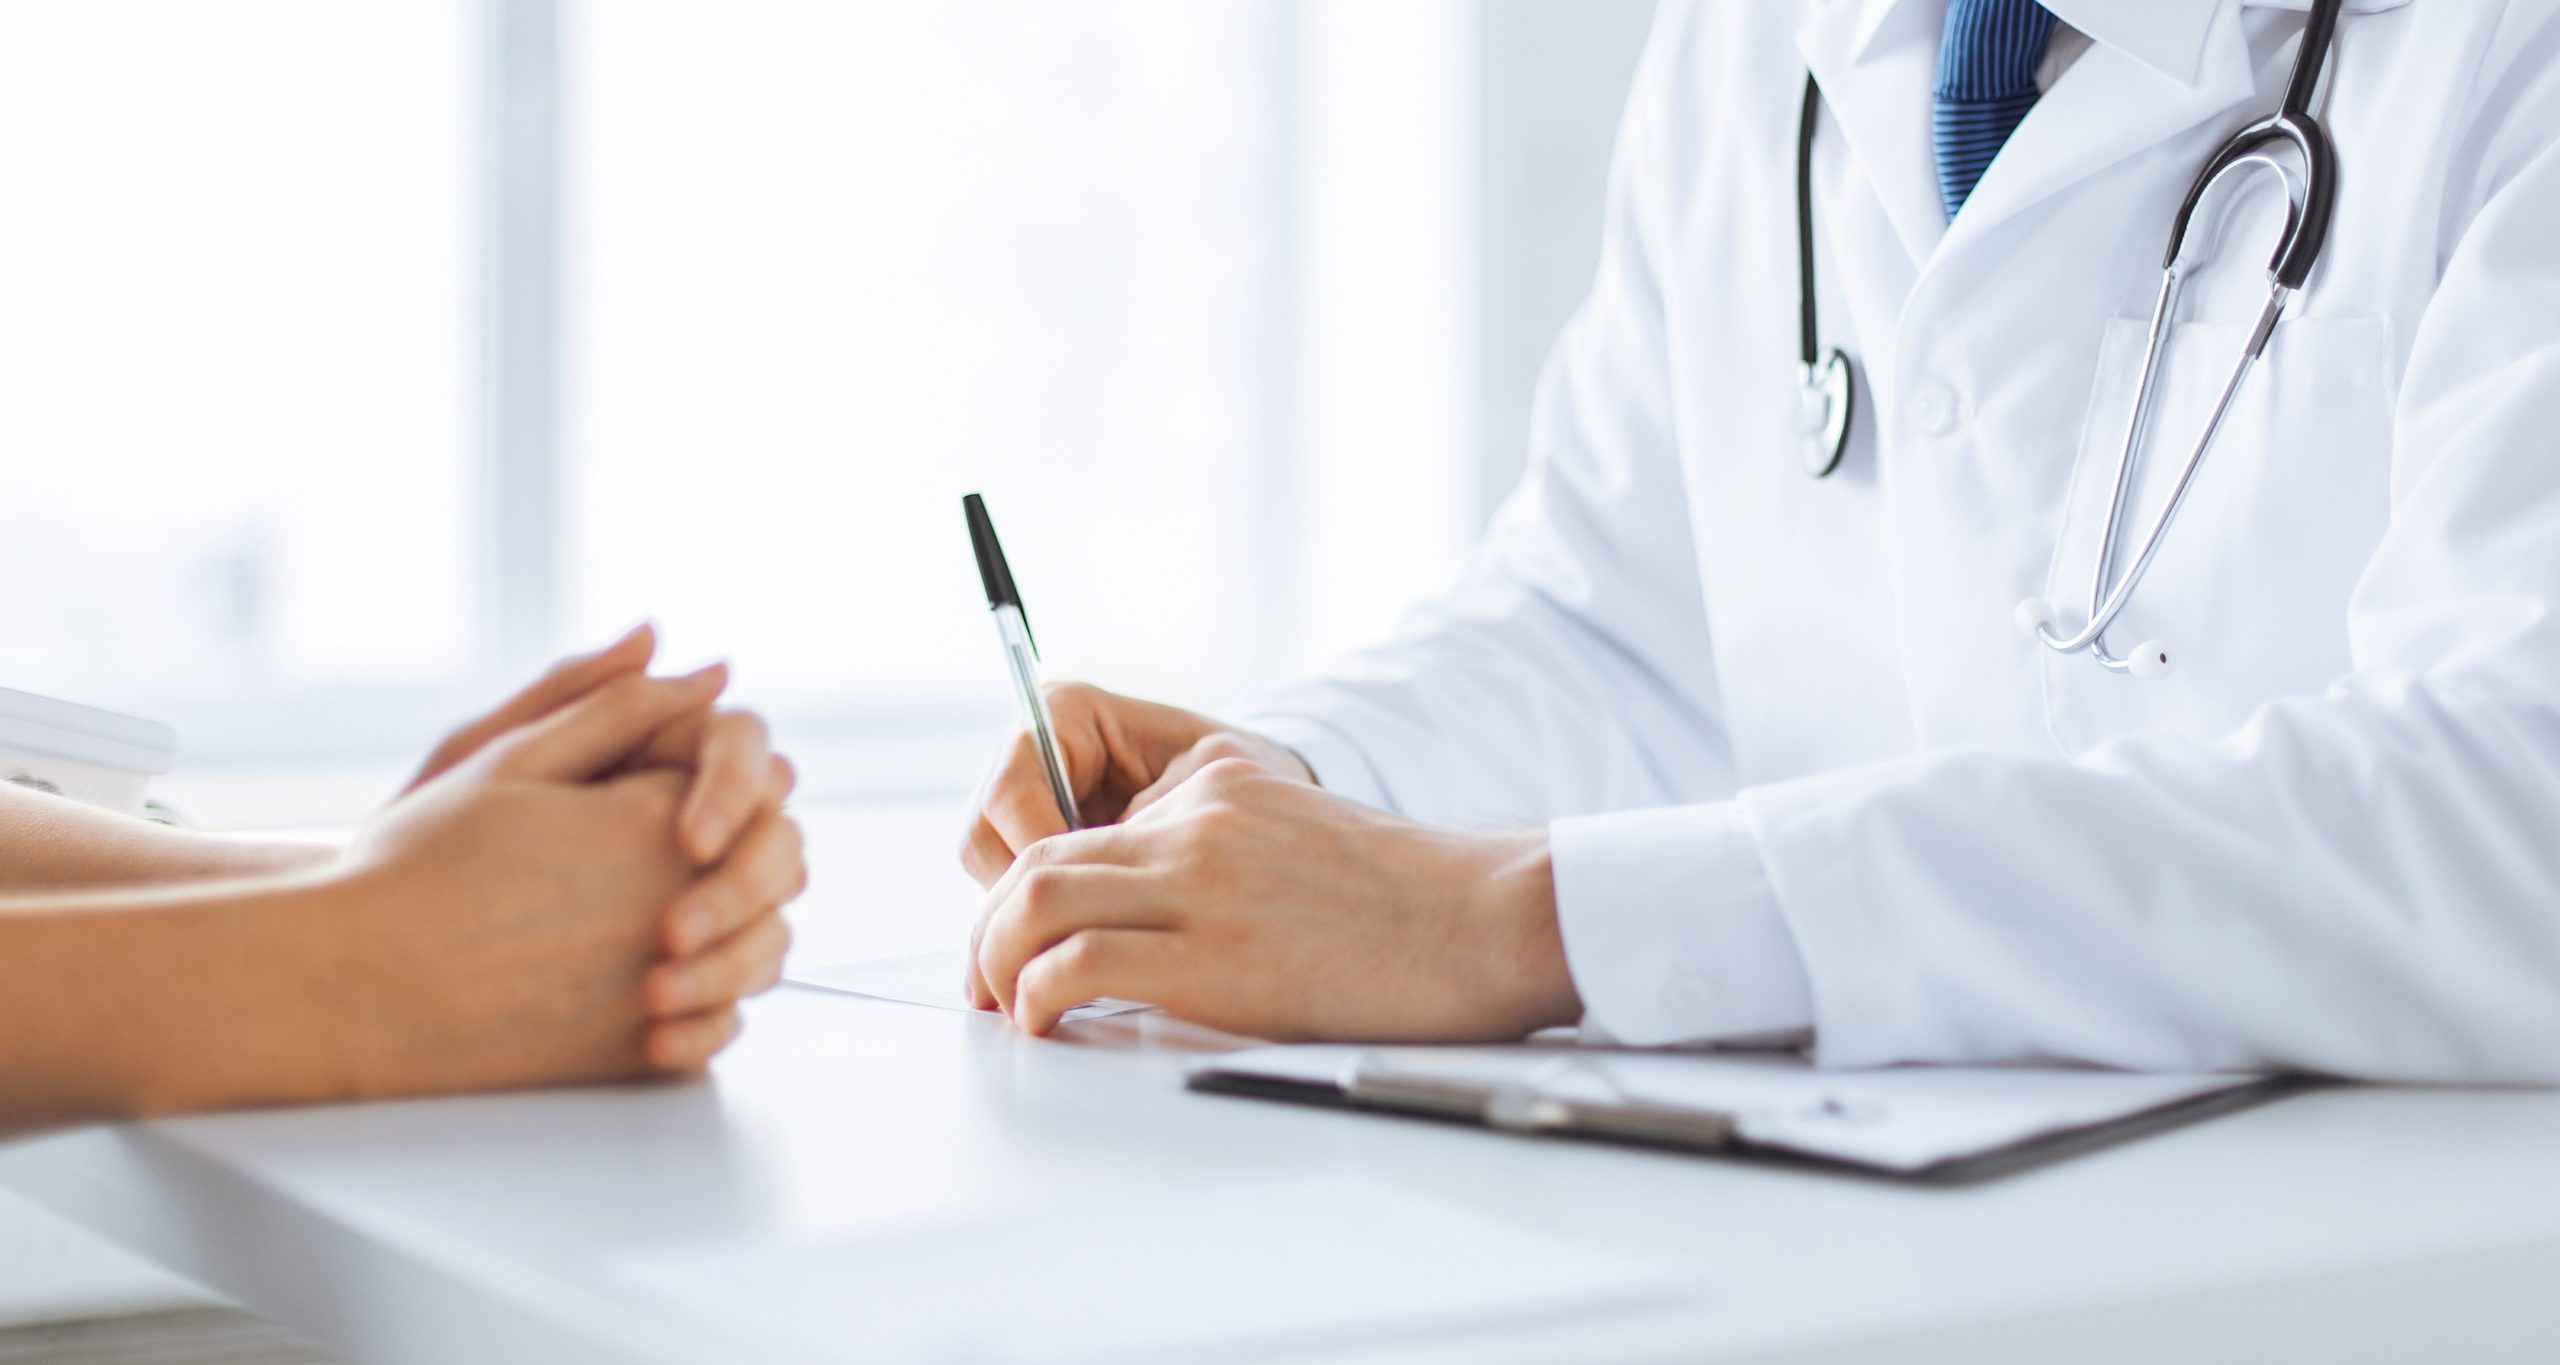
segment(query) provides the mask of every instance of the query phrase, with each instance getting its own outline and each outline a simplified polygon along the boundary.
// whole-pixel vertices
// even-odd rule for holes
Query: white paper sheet
[[[1628,1100],[1729,1114],[1739,1135],[1755,1144],[1905,1172],[2063,1132],[2109,1123],[2210,1093],[2257,1084],[2260,1078],[2243,1075],[2160,1075],[2082,1069],[1911,1067],[1863,1071],[1824,1071],[1792,1056],[1683,1053],[1563,1046],[1353,1048],[1327,1045],[1262,1048],[1216,1058],[1203,1069],[1320,1084],[1336,1084],[1354,1062],[1398,1074],[1489,1086],[1522,1087],[1578,1101]]]
[[[618,1287],[673,1306],[755,1349],[740,1357],[1004,1365],[1014,1362],[1213,1362],[1489,1330],[1536,1320],[1658,1306],[1688,1297],[1668,1268],[1559,1238],[1367,1176],[1320,1174],[1246,1184],[1168,1185],[1146,1202],[1068,1203],[1035,1215],[822,1244],[736,1243],[627,1255],[607,1269]],[[1006,1265],[1041,1270],[990,1277],[990,1248],[1000,1244]]]
[[[907,957],[853,962],[787,972],[785,979],[796,984],[896,1002],[963,1011],[972,1009],[963,992],[964,953],[956,950],[919,954]],[[1072,1008],[1062,1017],[1067,1021],[1096,1018],[1152,1008],[1144,1003],[1107,999]]]

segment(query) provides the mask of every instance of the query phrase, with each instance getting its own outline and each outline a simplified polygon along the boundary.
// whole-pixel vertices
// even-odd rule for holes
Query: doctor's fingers
[[[968,827],[959,850],[964,869],[984,887],[994,885],[1021,852],[1043,839],[1068,830],[1047,780],[1045,763],[1029,730],[1017,732],[984,777],[969,803]],[[1088,778],[1074,777],[1081,802],[1095,784]],[[1071,776],[1079,771],[1062,746],[1062,761],[1068,762]]]
[[[1138,857],[1128,831],[1119,826],[1105,826],[1053,836],[1015,853],[1003,854],[1004,862],[981,881],[989,887],[971,933],[962,991],[974,1009],[996,1009],[1001,1003],[981,974],[978,952],[992,916],[1006,902],[1017,879],[1035,866],[1077,863],[1128,864]]]
[[[1017,733],[980,805],[981,822],[991,831],[1006,863],[1035,842],[1069,830],[1049,782],[1046,765],[1035,738],[1027,731]],[[1080,805],[1098,789],[1102,754],[1100,745],[1070,745],[1062,733],[1058,738],[1061,759]]]
[[[1298,777],[1283,764],[1294,756],[1271,741],[1238,731],[1220,731],[1203,737],[1170,762],[1154,782],[1131,798],[1121,818],[1125,821],[1135,819],[1204,769],[1223,760],[1235,759],[1283,776]]]
[[[1013,1012],[1020,973],[1027,964],[1078,932],[1095,929],[1166,929],[1176,924],[1175,898],[1162,874],[1138,868],[1103,865],[1062,865],[1037,868],[1011,882],[1008,893],[992,904],[976,944],[974,958],[985,986],[1001,1007]]]
[[[973,808],[969,818],[969,826],[960,846],[960,861],[965,871],[983,888],[991,887],[1011,865],[1014,853],[980,809]]]
[[[1053,1030],[1067,1011],[1104,996],[1154,1002],[1178,983],[1186,946],[1179,935],[1149,929],[1093,928],[1075,932],[1034,959],[1022,970],[1011,1014],[1019,1027],[1034,1035],[1045,1035]]]
[[[686,888],[671,902],[663,920],[663,940],[670,956],[680,958],[701,952],[796,898],[807,886],[804,836],[795,820],[777,810],[767,810],[752,820],[724,861]]]

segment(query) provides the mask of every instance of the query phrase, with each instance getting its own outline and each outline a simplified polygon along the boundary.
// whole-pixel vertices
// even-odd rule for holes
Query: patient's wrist
[[[298,877],[321,872],[341,849],[332,842],[208,835],[202,837],[201,873],[207,877],[232,878]]]
[[[135,1061],[129,1110],[141,1115],[320,1101],[363,1093],[360,1033],[352,1014],[366,985],[345,973],[347,930],[361,911],[351,880],[328,866],[315,864],[226,887],[208,888],[161,913],[150,954],[153,1035]]]

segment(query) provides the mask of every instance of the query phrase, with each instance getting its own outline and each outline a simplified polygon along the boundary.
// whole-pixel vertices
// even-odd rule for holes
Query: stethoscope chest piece
[[[1843,351],[1834,348],[1820,364],[1800,365],[1797,423],[1801,462],[1806,473],[1815,478],[1825,477],[1837,468],[1845,452],[1850,426],[1853,398],[1851,364]]]

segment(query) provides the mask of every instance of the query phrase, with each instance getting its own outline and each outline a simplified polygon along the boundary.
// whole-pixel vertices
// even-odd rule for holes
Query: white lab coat
[[[1597,285],[1557,347],[1539,393],[1530,472],[1494,522],[1465,581],[1383,646],[1259,700],[1243,717],[1303,751],[1329,786],[1437,823],[1550,823],[1566,953],[1594,1025],[1641,1044],[1809,1028],[1825,1065],[2067,1058],[2151,1070],[2292,1067],[2374,1078],[2555,1081],[2560,1069],[2560,5],[2550,0],[2358,0],[2347,7],[2324,112],[2345,169],[2329,252],[2251,379],[2113,645],[2159,637],[2177,656],[2170,678],[2141,681],[2041,649],[2012,623],[2022,597],[2050,594],[2076,617],[2172,213],[2209,148],[2273,108],[2300,37],[2304,0],[2049,0],[2091,43],[2032,111],[1951,226],[1938,202],[1928,126],[1942,0],[1670,0],[1642,65],[1619,143]],[[1827,92],[1816,162],[1823,331],[1863,364],[1856,439],[1838,475],[1813,482],[1795,457],[1794,123],[1808,66]],[[2245,208],[2176,330],[2153,476],[2175,462],[2261,301],[2273,196]]]

